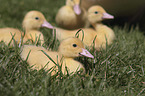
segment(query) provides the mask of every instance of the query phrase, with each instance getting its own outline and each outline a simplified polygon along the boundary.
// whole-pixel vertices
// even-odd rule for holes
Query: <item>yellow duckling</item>
[[[40,35],[41,45],[44,41],[43,35],[42,33],[38,31],[40,27],[46,27],[51,29],[54,27],[50,25],[46,20],[44,16],[41,12],[37,11],[31,11],[27,13],[23,21],[23,29],[24,27],[26,34],[25,32],[25,36],[24,37],[24,32],[20,31],[19,29],[11,28],[0,28],[0,41],[4,41],[8,46],[8,43],[12,40],[12,41],[11,45],[15,44],[14,43],[12,39],[12,36],[13,36],[16,42],[19,43],[23,36],[23,40],[24,44],[28,39],[33,39],[31,40],[35,41],[36,36],[38,40],[39,37]]]
[[[40,27],[46,27],[50,29],[54,28],[53,27],[50,23],[47,22],[44,16],[41,12],[37,11],[32,11],[28,12],[25,16],[22,24],[24,29],[25,29],[25,33],[28,39],[33,39],[31,40],[36,41],[38,40],[39,37],[42,45],[44,43],[44,39],[43,34],[39,31]],[[37,40],[35,40],[36,38]]]
[[[87,25],[86,16],[86,11],[82,8],[80,8],[80,6],[81,0],[66,0],[66,5],[60,8],[57,14],[55,19],[57,24],[61,27],[67,29],[76,29],[86,26],[90,25],[88,23]]]
[[[104,19],[112,19],[115,17],[107,13],[106,12],[102,7],[97,5],[98,6],[93,6],[89,8],[88,13],[88,20],[95,29],[97,34],[96,34],[97,36],[95,42],[95,48],[99,50],[102,46],[103,49],[106,49],[106,42],[108,45],[112,44],[113,40],[115,39],[115,35],[113,30],[107,26],[102,24],[101,21]]]
[[[55,63],[61,65],[62,63],[62,71],[65,75],[66,71],[65,68],[66,66],[69,73],[70,73],[78,71],[81,69],[82,69],[86,70],[85,69],[81,63],[73,59],[75,58],[83,55],[84,56],[92,58],[94,58],[85,48],[84,50],[84,46],[82,42],[77,38],[70,38],[63,40],[60,45],[58,51],[58,52],[47,51],[45,48],[39,46],[39,47],[31,45],[24,45],[24,46],[21,53],[21,58],[24,60],[26,60],[27,56],[28,56],[28,57],[27,61],[30,66],[34,65],[33,68],[38,70],[45,66],[46,69],[48,70],[53,67],[56,72],[54,71],[51,73],[54,74],[56,73],[58,69],[55,64]],[[42,50],[46,53],[52,58],[54,62],[51,61],[41,50]],[[30,54],[28,53],[30,52]],[[28,55],[29,54],[29,57]]]
[[[82,40],[83,39],[84,44],[87,46],[91,47],[93,43],[93,40],[95,45],[94,47],[98,50],[100,50],[101,46],[104,50],[106,47],[106,42],[107,40],[107,44],[110,45],[115,38],[115,34],[114,34],[113,30],[105,25],[104,25],[100,22],[104,19],[111,19],[115,18],[111,15],[107,13],[106,12],[101,6],[95,5],[97,6],[94,6],[90,7],[87,14],[88,14],[87,16],[88,20],[94,28],[95,29],[91,28],[82,28],[82,29],[84,32],[84,35],[83,32],[80,32],[79,33],[79,38]],[[57,39],[61,41],[62,40],[66,38],[73,37],[74,37],[78,30],[66,30],[59,28],[56,27],[56,35]]]

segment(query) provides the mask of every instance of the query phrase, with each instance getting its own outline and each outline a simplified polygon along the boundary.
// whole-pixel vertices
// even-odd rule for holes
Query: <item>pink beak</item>
[[[74,12],[78,15],[82,14],[81,13],[81,10],[79,5],[77,4],[78,5],[74,5]]]
[[[103,15],[102,19],[114,19],[114,16],[107,13],[103,13]]]
[[[45,22],[41,25],[41,27],[45,27],[51,29],[53,29],[53,26],[49,23],[47,21],[43,21]]]
[[[90,52],[85,49],[82,48],[83,51],[79,54],[90,58],[94,58],[94,57]]]

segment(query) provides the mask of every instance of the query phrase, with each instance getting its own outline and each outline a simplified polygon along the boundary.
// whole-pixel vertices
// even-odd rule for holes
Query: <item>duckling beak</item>
[[[83,51],[80,53],[79,54],[90,58],[94,58],[94,57],[90,52],[85,49],[82,48]]]
[[[103,15],[102,19],[114,19],[114,16],[107,13],[103,13]]]
[[[79,4],[75,4],[77,5],[74,5],[74,12],[78,15],[82,14],[81,13],[81,10]]]
[[[42,27],[46,27],[50,29],[53,29],[53,26],[49,23],[46,21],[45,20],[41,26]]]

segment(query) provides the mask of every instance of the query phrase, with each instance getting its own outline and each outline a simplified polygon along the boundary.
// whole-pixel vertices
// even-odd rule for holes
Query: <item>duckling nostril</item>
[[[83,56],[80,52],[79,55],[79,56]]]
[[[89,54],[87,52],[84,53]]]

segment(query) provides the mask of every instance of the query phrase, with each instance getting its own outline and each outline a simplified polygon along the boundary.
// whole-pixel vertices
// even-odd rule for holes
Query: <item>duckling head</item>
[[[75,13],[75,14],[80,15],[81,14],[81,10],[80,5],[81,0],[66,0],[66,5],[68,5],[72,7],[73,7],[73,9]]]
[[[97,5],[94,6],[90,7],[88,10],[88,17],[87,17],[91,24],[92,23],[101,22],[102,20],[107,19],[112,19],[115,17],[111,15],[106,12],[101,6]]]
[[[41,12],[37,11],[32,11],[28,12],[25,16],[22,24],[24,29],[27,30],[34,30],[32,29],[37,30],[41,27],[46,27],[50,29],[54,28],[53,27],[50,23],[47,22],[44,16]]]
[[[94,56],[92,55],[85,49],[83,44],[81,40],[77,38],[68,38],[64,40],[63,40],[60,45],[59,48],[59,53],[65,57],[70,58],[74,58],[80,56],[84,56],[92,58],[94,58]]]

